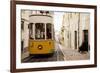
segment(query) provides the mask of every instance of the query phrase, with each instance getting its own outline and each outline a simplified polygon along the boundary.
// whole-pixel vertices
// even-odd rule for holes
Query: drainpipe
[[[79,38],[80,31],[79,33],[80,29],[80,14],[79,12],[78,19],[79,17],[78,22],[78,48],[79,50],[79,45],[80,41],[79,43],[80,37]]]

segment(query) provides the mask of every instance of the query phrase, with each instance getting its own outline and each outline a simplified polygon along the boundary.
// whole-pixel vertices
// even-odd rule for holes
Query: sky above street
[[[54,29],[56,33],[60,31],[61,29],[63,18],[63,16],[64,12],[54,12]]]

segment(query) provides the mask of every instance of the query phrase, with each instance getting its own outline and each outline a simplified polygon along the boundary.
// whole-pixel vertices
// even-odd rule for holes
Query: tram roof
[[[29,22],[29,20],[24,18],[21,18],[22,21],[26,21]]]
[[[36,14],[32,14],[34,15],[30,15],[29,17],[34,16],[45,16],[53,18],[51,17],[53,16],[48,15],[44,15]]]

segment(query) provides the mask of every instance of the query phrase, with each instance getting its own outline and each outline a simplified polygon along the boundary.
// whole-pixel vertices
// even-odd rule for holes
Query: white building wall
[[[31,11],[23,10],[21,12],[21,21],[23,21],[24,22],[23,29],[21,29],[21,41],[23,41],[23,51],[20,52],[22,52],[21,55],[21,59],[23,59],[29,56],[28,48],[29,34],[28,23],[29,25],[29,16],[31,13]],[[21,45],[22,47],[22,44]]]
[[[90,21],[90,17],[89,13],[81,13],[80,16],[80,26],[79,37],[80,35],[79,43],[80,41],[79,47],[82,43],[84,38],[83,34],[83,30],[88,30],[89,33],[89,27]],[[88,34],[88,36],[89,36],[89,35]]]
[[[83,37],[84,39],[83,34],[83,30],[89,30],[89,25],[90,23],[89,18],[90,20],[89,15],[88,13],[74,13],[76,12],[72,13],[71,12],[69,13],[65,13],[63,17],[63,21],[62,26],[64,30],[63,35],[64,33],[63,37],[64,37],[63,45],[66,46],[67,49],[75,49],[75,31],[77,31],[77,50],[79,45],[80,47],[83,41]]]
[[[28,43],[29,35],[29,31],[28,26],[29,22],[25,22],[24,31],[24,47],[28,47]]]
[[[28,47],[28,43],[29,35],[29,31],[28,27],[29,21],[29,16],[31,13],[31,11],[23,10],[22,9],[21,14],[22,19],[24,22],[24,30],[22,30],[22,39],[24,42],[24,47],[23,45],[24,48]]]

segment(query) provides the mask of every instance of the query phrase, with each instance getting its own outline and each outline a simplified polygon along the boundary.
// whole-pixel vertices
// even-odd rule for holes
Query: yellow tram
[[[32,15],[30,15],[29,20],[30,20],[29,29],[29,54],[32,55],[52,55],[54,52],[54,32],[53,17],[52,16],[45,14],[46,15],[34,14]]]

